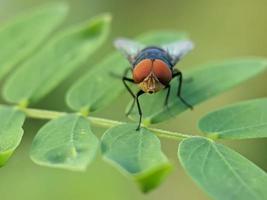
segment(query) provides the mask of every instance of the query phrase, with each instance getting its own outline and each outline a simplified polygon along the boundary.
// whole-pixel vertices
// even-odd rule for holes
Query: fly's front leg
[[[137,129],[136,128],[137,131],[140,130],[142,119],[142,112],[141,107],[139,102],[139,98],[138,100],[139,96],[140,96],[145,93],[143,92],[145,91],[139,90],[136,95],[136,99],[137,105],[139,116],[139,121]]]
[[[127,68],[124,73],[123,78],[122,76],[122,81],[125,87],[130,94],[133,98],[133,100],[130,108],[126,114],[128,116],[131,112],[135,104],[135,101],[136,97],[132,90],[130,88],[127,84],[127,82],[134,83],[134,80],[130,78],[126,77],[127,74],[131,68]]]
[[[125,72],[123,78],[122,76],[122,81],[125,87],[130,94],[133,98],[133,102],[128,112],[127,113],[128,116],[129,114],[132,110],[135,104],[135,102],[137,102],[137,106],[139,115],[139,121],[137,129],[136,129],[137,131],[140,130],[142,119],[142,112],[141,108],[138,97],[145,93],[143,92],[145,91],[139,90],[136,95],[133,92],[127,84],[127,82],[134,83],[134,80],[130,78],[126,77],[127,74],[129,70],[128,68]]]
[[[164,103],[164,106],[168,106],[169,97],[170,95],[171,86],[168,84],[165,88],[167,91]]]
[[[126,81],[133,83],[135,82],[133,80],[126,77],[123,77],[123,82],[127,90],[133,98],[132,103],[128,111],[127,110],[126,116],[128,116],[132,111],[134,107],[136,99],[136,97],[128,85],[127,85]]]
[[[174,68],[172,78],[177,77],[178,79],[178,85],[179,83],[177,93],[178,98],[182,101],[183,105],[184,104],[192,110],[193,108],[193,106],[186,101],[182,96],[181,94],[182,88],[183,77],[181,72],[179,70],[175,69]]]

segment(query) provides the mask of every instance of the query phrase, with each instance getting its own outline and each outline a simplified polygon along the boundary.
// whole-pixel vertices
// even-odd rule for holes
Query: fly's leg
[[[165,88],[167,91],[164,103],[165,104],[163,105],[168,107],[168,103],[169,99],[171,86],[168,84]]]
[[[127,90],[133,98],[133,100],[130,108],[126,114],[127,117],[132,111],[134,107],[135,103],[136,96],[135,95],[128,85],[127,85],[126,81],[132,83],[134,83],[134,80],[130,78],[126,77],[127,74],[131,68],[127,68],[125,71],[123,76],[122,79],[124,85]]]
[[[133,109],[135,104],[136,98],[135,94],[133,92],[127,84],[126,81],[133,83],[134,83],[133,79],[127,78],[128,77],[123,77],[123,82],[125,87],[130,94],[133,98],[133,100],[129,110],[127,111],[126,116],[127,116],[131,113]]]
[[[186,101],[181,95],[182,85],[183,77],[181,72],[175,69],[174,69],[173,73],[172,78],[177,77],[178,79],[178,85],[179,83],[178,88],[177,95],[178,97],[182,102],[184,104],[192,110],[193,108],[193,106]]]
[[[130,78],[126,77],[127,74],[130,68],[126,69],[128,70],[125,70],[124,76],[122,78],[123,83],[125,87],[130,94],[133,98],[133,102],[129,110],[126,115],[130,115],[129,114],[132,110],[135,104],[136,101],[139,115],[139,121],[137,129],[136,129],[137,131],[140,130],[142,119],[142,112],[138,97],[140,96],[145,93],[143,92],[145,91],[139,90],[136,95],[133,92],[127,84],[127,82],[134,83],[134,80]]]
[[[139,121],[137,129],[136,128],[137,131],[140,130],[142,118],[142,112],[141,107],[139,102],[139,98],[138,100],[139,96],[140,96],[145,93],[143,92],[145,91],[139,90],[137,94],[136,95],[136,99],[137,105],[139,116]]]

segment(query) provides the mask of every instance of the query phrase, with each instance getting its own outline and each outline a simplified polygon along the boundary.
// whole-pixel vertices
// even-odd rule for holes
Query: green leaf
[[[260,138],[267,137],[267,99],[256,99],[258,100],[253,100],[240,103],[232,105],[216,111],[210,113],[205,116],[201,119],[199,123],[199,127],[208,137],[217,138],[237,139],[256,138]]]
[[[88,58],[104,41],[109,31],[110,17],[109,15],[104,15],[94,19],[89,22],[71,28],[60,33],[46,45],[38,53],[19,68],[7,81],[4,88],[4,96],[7,101],[16,103],[37,101],[54,88],[76,68]]]
[[[130,65],[127,60],[121,54],[117,53],[112,53],[105,59],[97,65],[74,84],[70,89],[67,94],[66,100],[68,105],[74,110],[78,111],[82,110],[91,112],[103,107],[111,102],[122,93],[125,89],[120,78],[113,77],[111,73],[117,74],[118,76],[122,76],[124,70],[131,66]],[[186,37],[185,33],[165,32],[151,32],[138,37],[138,40],[147,44],[151,44],[155,43],[159,44],[181,39]]]
[[[13,67],[19,62],[26,58],[29,55],[34,52],[37,46],[39,46],[42,41],[61,23],[65,17],[67,12],[67,5],[60,3],[56,3],[35,9],[17,17],[9,22],[5,25],[1,27],[0,32],[0,42],[1,46],[0,51],[0,79]]]
[[[20,143],[21,140],[23,135],[23,131],[22,127],[25,119],[25,114],[17,109],[17,108],[5,106],[0,106],[0,167],[3,166],[13,153]]]
[[[135,131],[137,124],[123,124],[110,129],[103,135],[102,140],[102,146],[101,144],[102,153],[105,159],[119,169],[128,176],[137,182],[143,192],[147,192],[160,184],[170,172],[171,166],[166,157],[161,150],[161,145],[159,139],[152,133],[148,129],[143,128],[139,131]]]
[[[218,63],[209,64],[192,70],[184,71],[186,81],[184,81],[182,89],[182,95],[184,99],[192,105],[195,105],[211,98],[234,87],[243,82],[259,74],[267,69],[267,63],[266,59],[254,58],[245,58],[243,59],[231,60]],[[188,109],[179,99],[177,96],[177,88],[178,84],[175,78],[171,83],[171,91],[168,106],[164,106],[164,102],[166,95],[166,91],[164,90],[152,95],[142,95],[140,98],[140,102],[143,112],[144,122],[145,124],[158,123],[175,116]],[[131,114],[130,117],[135,119],[139,116],[136,107]]]
[[[69,114],[62,117],[53,120],[44,125],[38,132],[33,141],[30,154],[33,161],[38,164],[50,167],[61,168],[71,170],[84,171],[89,163],[93,160],[97,151],[98,147],[98,140],[91,130],[89,122],[86,118],[75,114]]]
[[[245,158],[243,156],[221,144],[217,144],[210,140],[199,137],[186,139],[180,143],[178,153],[179,158],[182,165],[187,172],[201,188],[216,200],[260,200],[267,199],[267,174],[253,163]]]

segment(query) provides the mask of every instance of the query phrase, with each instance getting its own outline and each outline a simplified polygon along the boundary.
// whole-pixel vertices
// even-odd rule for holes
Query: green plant
[[[200,120],[199,127],[205,133],[203,137],[190,135],[158,129],[150,128],[149,125],[164,121],[188,109],[175,97],[176,85],[173,81],[172,89],[168,108],[163,106],[164,98],[164,91],[150,97],[145,95],[141,100],[144,110],[144,126],[139,132],[135,131],[136,124],[121,122],[107,119],[88,116],[92,112],[103,108],[120,95],[124,90],[120,80],[115,79],[110,76],[110,66],[116,66],[113,72],[121,74],[127,64],[126,60],[117,53],[113,53],[74,83],[67,93],[66,98],[67,104],[75,113],[61,112],[28,108],[31,104],[41,99],[59,84],[82,63],[103,43],[109,32],[110,15],[102,15],[78,26],[73,27],[58,33],[37,51],[33,53],[50,32],[64,19],[67,9],[65,4],[53,4],[33,11],[12,21],[0,30],[0,43],[4,45],[0,50],[0,77],[2,77],[18,63],[23,62],[7,79],[3,89],[3,98],[13,105],[0,105],[0,166],[4,165],[18,146],[23,136],[22,126],[26,117],[50,120],[37,133],[32,144],[30,155],[35,163],[46,166],[79,171],[85,170],[89,163],[93,161],[97,150],[100,145],[103,158],[136,182],[145,193],[161,183],[171,170],[171,164],[161,150],[160,137],[181,141],[178,151],[178,157],[183,167],[202,189],[215,199],[267,199],[267,174],[248,160],[227,147],[214,141],[221,138],[230,139],[262,138],[267,136],[266,129],[267,115],[263,112],[267,105],[267,99],[254,100],[233,105],[208,114]],[[221,62],[210,63],[185,72],[185,76],[193,80],[185,83],[183,90],[185,98],[190,100],[191,104],[195,105],[223,92],[267,70],[267,60],[263,58],[240,58]],[[148,44],[161,44],[188,37],[183,33],[161,31],[143,34],[135,39]],[[91,130],[91,125],[109,128],[104,134],[100,143]],[[137,110],[133,110],[130,117],[135,119]]]

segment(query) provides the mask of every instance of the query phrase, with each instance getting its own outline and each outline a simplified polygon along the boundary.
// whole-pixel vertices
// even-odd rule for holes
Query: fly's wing
[[[145,47],[144,45],[134,41],[127,39],[123,38],[119,38],[114,41],[114,45],[129,61],[132,65],[134,62],[136,57],[141,50]]]
[[[173,66],[185,55],[194,48],[194,44],[189,40],[181,40],[183,41],[179,41],[164,45],[162,47],[169,55],[171,58],[171,62],[173,65]]]

